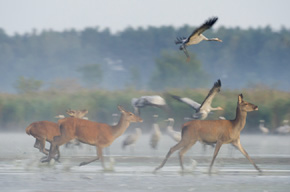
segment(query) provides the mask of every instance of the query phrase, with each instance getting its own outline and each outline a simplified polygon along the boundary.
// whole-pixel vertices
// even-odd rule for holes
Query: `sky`
[[[219,17],[219,21],[213,26],[217,28],[220,26],[231,27],[239,27],[245,29],[250,27],[254,28],[270,26],[275,30],[279,30],[283,26],[290,30],[290,13],[289,9],[290,5],[290,0],[235,0],[198,0],[132,0],[0,0],[0,28],[4,30],[8,35],[30,33],[35,28],[39,33],[43,30],[50,30],[61,31],[73,29],[82,30],[88,27],[98,27],[101,29],[109,28],[114,33],[121,31],[128,27],[134,27],[132,28],[153,26],[157,27],[171,25],[175,27],[179,27],[185,25],[196,26],[201,25],[204,21],[210,17],[215,16]]]

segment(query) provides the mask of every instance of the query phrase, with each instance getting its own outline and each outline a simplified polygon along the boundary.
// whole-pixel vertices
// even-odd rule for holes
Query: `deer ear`
[[[238,101],[240,104],[243,100],[243,95],[241,93],[238,97]]]
[[[122,106],[118,105],[118,108],[120,112],[125,112],[125,110]]]

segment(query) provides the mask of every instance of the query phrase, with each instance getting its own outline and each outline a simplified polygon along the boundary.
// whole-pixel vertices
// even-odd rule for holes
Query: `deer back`
[[[32,123],[26,128],[26,132],[30,132],[28,133],[36,138],[44,138],[48,141],[53,141],[53,137],[56,136],[60,135],[60,132],[58,124],[53,122],[47,121],[40,121]]]
[[[99,144],[101,145],[105,145],[106,143],[110,143],[113,137],[112,138],[111,126],[107,124],[95,122],[92,121],[69,117],[69,118],[62,119],[60,123],[60,128],[61,134],[65,134],[64,138],[65,137],[71,139],[76,138],[82,142],[93,145]]]
[[[184,137],[188,139],[198,140],[204,142],[210,143],[214,143],[218,140],[222,138],[226,140],[230,138],[233,131],[233,129],[232,131],[233,125],[232,121],[226,120],[191,120],[193,121],[186,122],[182,127],[182,138]]]

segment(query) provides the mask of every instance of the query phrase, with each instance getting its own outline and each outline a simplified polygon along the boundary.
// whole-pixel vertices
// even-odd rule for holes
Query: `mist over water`
[[[265,135],[257,134],[251,135],[245,134],[241,135],[241,143],[258,166],[262,169],[263,173],[259,174],[241,153],[229,145],[223,145],[216,159],[211,177],[207,173],[214,149],[208,145],[205,151],[200,143],[195,144],[185,155],[185,172],[181,171],[178,160],[178,152],[174,153],[162,169],[156,173],[153,173],[154,168],[160,164],[171,146],[176,143],[167,134],[163,134],[156,150],[152,150],[149,144],[150,134],[143,134],[137,142],[134,148],[128,147],[123,151],[122,143],[128,132],[118,138],[109,148],[104,150],[106,170],[102,168],[99,161],[80,167],[78,166],[80,162],[93,158],[96,154],[95,147],[83,144],[69,148],[61,147],[61,163],[52,162],[48,164],[38,162],[44,155],[33,147],[35,139],[23,133],[1,133],[0,138],[0,179],[3,191],[118,191],[231,191],[287,191],[290,183],[290,150],[287,150],[290,145],[289,135]]]

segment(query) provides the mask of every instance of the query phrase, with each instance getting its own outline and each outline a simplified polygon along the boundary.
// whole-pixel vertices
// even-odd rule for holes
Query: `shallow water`
[[[196,144],[185,155],[184,161],[185,165],[185,171],[181,171],[177,157],[178,153],[174,153],[162,169],[155,173],[153,172],[154,168],[160,164],[170,147],[176,143],[167,136],[163,134],[157,150],[152,150],[149,145],[149,135],[143,135],[137,143],[134,149],[129,147],[125,150],[122,150],[121,145],[125,136],[121,136],[111,145],[109,149],[104,150],[106,165],[107,169],[105,170],[101,167],[101,163],[97,161],[85,166],[79,167],[79,163],[85,160],[93,158],[96,154],[95,148],[84,144],[80,147],[76,146],[69,148],[61,147],[61,163],[51,162],[50,164],[38,162],[44,156],[37,149],[33,148],[34,138],[25,134],[6,134],[0,133],[0,175],[1,191],[116,191],[212,191],[289,191],[290,183],[290,136],[268,135],[242,135],[241,140],[242,144],[254,161],[264,172],[259,174],[242,154],[229,145],[222,146],[214,165],[212,175],[207,174],[213,152],[213,148],[209,146],[204,150],[201,144]]]

